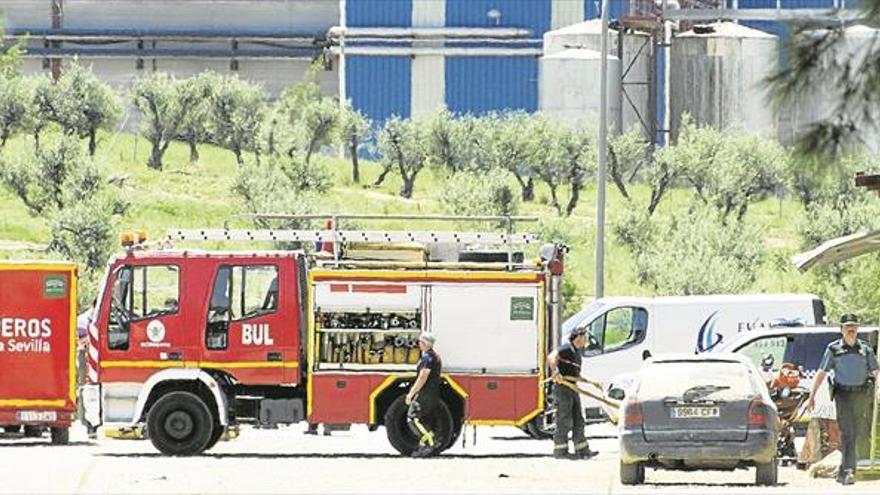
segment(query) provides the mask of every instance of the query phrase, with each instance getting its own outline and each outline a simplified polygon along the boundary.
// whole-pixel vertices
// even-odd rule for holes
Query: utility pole
[[[607,86],[608,38],[608,6],[609,0],[602,0],[601,9],[601,54],[600,77],[600,110],[598,136],[599,155],[597,195],[596,232],[596,247],[595,256],[596,260],[595,273],[595,297],[600,298],[604,296],[604,251],[605,229],[605,205],[607,146],[607,116],[608,90]]]
[[[51,0],[51,22],[52,30],[60,30],[63,25],[63,0]],[[61,74],[61,55],[57,53],[50,57],[50,67],[52,78],[53,80],[57,81]],[[59,50],[61,47],[61,41],[52,41],[48,44],[52,49]]]

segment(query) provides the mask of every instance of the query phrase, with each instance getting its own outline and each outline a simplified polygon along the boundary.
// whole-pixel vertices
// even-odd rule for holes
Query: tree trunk
[[[90,156],[94,156],[96,152],[96,130],[93,129],[89,131],[89,144],[88,142],[89,154]],[[161,169],[161,164],[160,167]]]
[[[193,139],[188,141],[189,146],[190,150],[190,164],[194,164],[198,162],[200,158],[196,140]]]
[[[350,145],[349,152],[351,157],[352,169],[352,179],[355,184],[359,184],[360,182],[359,164],[357,150],[358,147],[356,142]]]
[[[236,158],[237,163],[239,167],[243,167],[244,165],[243,154],[241,149],[236,147],[232,149],[233,152]]]
[[[387,176],[392,170],[392,164],[386,164],[382,171],[373,184],[373,187],[377,187],[381,185],[384,181]]]
[[[35,151],[39,151],[41,146],[40,141],[41,133],[41,129],[36,129],[33,134]]]
[[[411,199],[413,193],[415,176],[402,176],[403,181],[403,185],[400,194],[403,198]]]
[[[582,186],[572,184],[571,189],[571,195],[568,204],[566,208],[566,217],[570,217],[576,207],[579,200],[579,196],[580,190]]]
[[[617,156],[613,148],[609,146],[609,155],[610,163],[609,172],[616,186],[624,197],[625,199],[630,199],[628,192],[621,173]]]
[[[630,199],[625,183],[621,174],[617,171],[612,171],[611,174],[613,180],[615,184],[625,199]]]
[[[550,189],[551,197],[551,205],[556,209],[558,216],[562,217],[563,212],[557,196],[557,187],[555,184],[551,184],[547,183]]]
[[[525,202],[529,202],[534,200],[534,179],[530,177],[526,180],[522,179],[518,174],[514,174],[517,180],[520,185],[521,189],[522,200]]]
[[[162,148],[159,142],[155,141],[151,143],[152,145],[151,153],[147,164],[149,168],[156,170],[161,171],[163,167],[162,160]]]

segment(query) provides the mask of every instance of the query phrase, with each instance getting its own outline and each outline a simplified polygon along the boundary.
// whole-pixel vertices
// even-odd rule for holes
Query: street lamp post
[[[607,100],[608,96],[607,79],[608,43],[608,6],[609,0],[602,0],[601,7],[601,54],[600,77],[600,107],[598,137],[599,156],[597,194],[595,270],[595,297],[599,298],[604,296],[604,248],[605,226],[605,205],[607,146]]]

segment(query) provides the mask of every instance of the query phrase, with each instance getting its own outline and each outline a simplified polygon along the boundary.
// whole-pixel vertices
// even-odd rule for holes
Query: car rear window
[[[673,398],[683,398],[686,392],[697,398],[720,400],[731,400],[751,395],[755,393],[748,369],[740,363],[711,361],[692,362],[669,362],[653,363],[643,370],[637,396],[642,400]]]

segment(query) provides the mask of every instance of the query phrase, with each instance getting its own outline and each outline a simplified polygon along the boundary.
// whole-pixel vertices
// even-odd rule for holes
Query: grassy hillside
[[[232,152],[203,145],[199,164],[188,164],[188,150],[185,145],[174,143],[165,156],[165,170],[159,173],[145,166],[150,144],[134,135],[103,135],[98,150],[98,162],[110,176],[124,177],[123,190],[133,207],[121,226],[123,230],[146,229],[154,239],[172,227],[219,227],[226,217],[242,211],[237,197],[231,190],[237,167]],[[336,185],[317,209],[322,212],[353,213],[397,213],[420,214],[441,213],[442,180],[429,170],[423,171],[416,184],[414,199],[408,200],[399,197],[400,180],[392,176],[379,189],[351,183],[349,161],[335,158],[324,158],[337,178]],[[791,268],[787,257],[798,248],[796,224],[801,215],[800,206],[792,201],[772,199],[754,205],[749,211],[749,219],[762,227],[770,254],[763,263],[755,290],[764,292],[804,290],[805,280]],[[573,216],[566,220],[566,230],[573,232],[572,251],[568,259],[569,272],[583,295],[591,295],[594,285],[594,252],[596,188],[594,184],[587,187]],[[47,229],[42,219],[30,216],[22,204],[5,189],[0,190],[0,258],[44,257],[39,253],[20,249],[20,243],[46,243]],[[606,295],[648,294],[648,290],[636,283],[628,251],[614,240],[613,226],[628,204],[613,185],[608,186],[606,268]],[[548,191],[540,185],[537,190],[537,202],[521,204],[520,214],[555,218],[555,212],[547,203]],[[674,190],[661,207],[661,212],[683,211],[690,200],[690,191]],[[8,144],[3,154],[11,160],[32,146],[28,138],[18,138]],[[381,170],[377,163],[363,164],[362,182],[370,185]],[[644,199],[649,192],[643,187],[633,185],[633,194]],[[433,227],[429,225],[406,225],[413,230]]]

